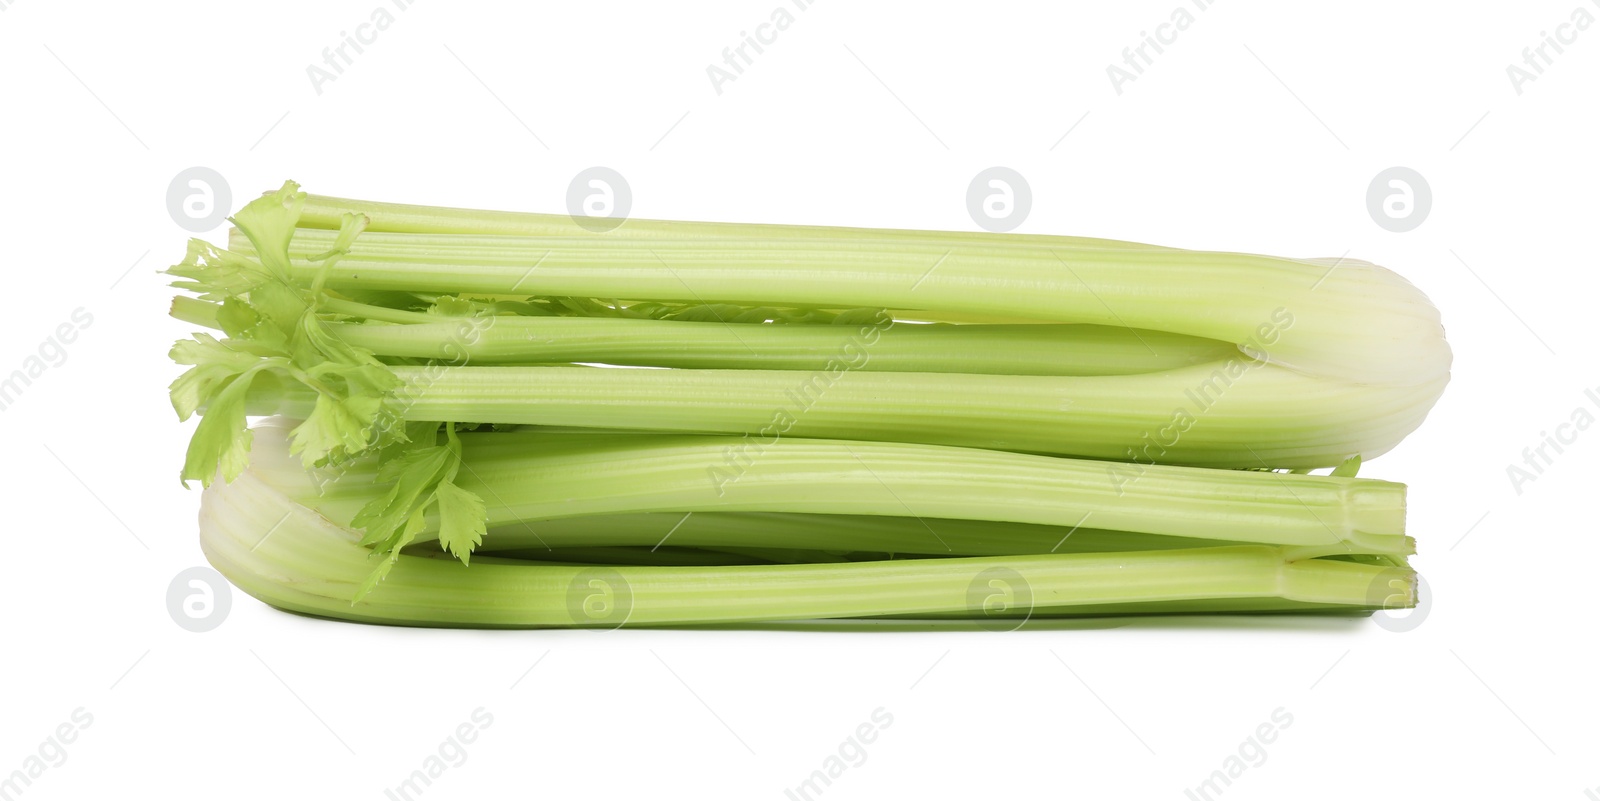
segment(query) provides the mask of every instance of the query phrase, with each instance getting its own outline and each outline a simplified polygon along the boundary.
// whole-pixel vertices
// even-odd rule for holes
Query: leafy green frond
[[[279,190],[266,194],[247,204],[230,219],[250,241],[261,264],[276,276],[286,281],[290,271],[289,246],[307,196],[294,181],[286,181]]]
[[[190,239],[184,259],[166,270],[168,274],[184,280],[173,281],[172,286],[194,293],[202,299],[216,301],[243,295],[266,283],[272,282],[276,278],[253,258],[217,247],[199,239]]]
[[[405,439],[404,430],[385,419],[385,411],[400,380],[369,351],[352,346],[329,334],[318,312],[322,281],[366,226],[366,217],[349,213],[330,249],[314,258],[323,267],[309,288],[291,279],[288,248],[304,197],[292,181],[279,190],[249,203],[232,219],[255,249],[250,257],[193,240],[185,261],[168,271],[184,279],[176,284],[219,304],[215,319],[228,338],[222,341],[203,333],[172,348],[173,360],[194,366],[170,386],[172,402],[182,420],[203,410],[202,422],[191,443],[183,476],[209,482],[220,468],[225,480],[237,475],[236,465],[250,445],[243,423],[244,397],[251,376],[266,370],[303,384],[318,393],[314,410],[294,432],[291,450],[308,467],[339,462],[378,446]]]
[[[379,466],[378,481],[389,483],[389,487],[360,510],[350,524],[365,531],[361,543],[383,559],[364,584],[356,600],[365,595],[386,575],[399,553],[423,529],[430,509],[438,514],[440,545],[466,564],[486,533],[486,506],[479,496],[455,483],[462,461],[462,447],[452,424],[444,423],[446,442],[437,445],[438,423],[425,435],[414,436],[411,445],[396,452]]]
[[[363,581],[352,598],[351,606],[360,601],[382,581],[401,557],[401,548],[410,543],[425,527],[425,516],[419,511],[408,517],[402,531],[397,535],[395,544],[389,550],[376,553],[382,557],[379,564]]]
[[[233,379],[271,359],[277,358],[274,352],[247,341],[231,340],[219,340],[207,334],[195,333],[194,339],[177,341],[168,354],[175,363],[192,366],[169,385],[170,398],[181,421],[185,420],[204,407]]]
[[[369,443],[369,436],[382,410],[384,398],[367,395],[355,395],[339,398],[331,394],[319,394],[311,414],[292,431],[291,454],[299,456],[306,467],[338,461],[366,449]]]
[[[263,362],[240,373],[214,376],[209,387],[209,399],[187,449],[181,480],[186,483],[191,480],[199,480],[203,486],[209,486],[219,472],[225,482],[238,477],[248,465],[248,457],[252,436],[246,416],[246,400],[250,383],[257,374],[271,365]]]
[[[448,295],[441,295],[426,309],[427,313],[444,317],[473,317],[491,311],[495,304],[478,302],[466,298]]]
[[[246,338],[264,319],[261,313],[241,298],[229,297],[218,304],[215,317],[217,323],[224,334],[231,338]]]
[[[445,430],[447,438],[446,447],[451,452],[451,463],[444,478],[434,492],[440,520],[439,544],[467,565],[471,552],[481,543],[486,533],[487,517],[485,504],[480,496],[457,485],[455,481],[463,461],[462,446],[453,424],[446,423]]]
[[[484,502],[478,495],[450,482],[441,482],[435,493],[440,519],[439,542],[441,547],[447,550],[464,564],[469,564],[470,553],[481,544],[486,532],[486,510]]]

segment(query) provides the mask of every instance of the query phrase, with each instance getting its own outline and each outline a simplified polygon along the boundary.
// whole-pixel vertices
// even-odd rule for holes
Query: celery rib
[[[464,464],[461,486],[485,499],[489,526],[596,515],[720,511],[904,517],[923,520],[922,553],[956,552],[926,518],[1008,522],[1067,529],[1089,522],[1101,529],[1202,539],[1301,546],[1300,553],[1410,553],[1411,543],[1404,535],[1405,486],[1376,480],[1213,470],[1157,465],[1132,480],[1117,474],[1109,463],[938,446],[782,438],[748,454],[748,462],[728,459],[742,441],[728,437],[498,432],[461,434]],[[258,426],[250,471],[333,519],[344,524],[382,488],[373,486],[375,467],[349,466],[332,483],[315,483],[289,455],[282,427]],[[816,548],[817,541],[775,541],[753,528],[739,540],[701,540],[687,531],[675,544]],[[665,532],[634,531],[634,540],[591,541],[590,545],[657,545]],[[864,536],[843,547],[863,551],[893,551],[892,541]]]
[[[1231,541],[1102,529],[1089,526],[1062,526],[941,518],[920,518],[874,515],[702,511],[690,513],[632,513],[520,521],[490,528],[478,551],[496,554],[507,551],[523,551],[532,554],[543,549],[583,546],[608,547],[655,545],[670,533],[670,541],[690,548],[735,548],[755,540],[822,552],[864,551],[908,555],[966,555],[970,556],[1129,551],[1165,548],[1203,547]],[[271,476],[259,476],[271,483]]]
[[[202,544],[210,561],[235,585],[268,604],[295,611],[352,620],[405,625],[495,627],[648,626],[981,611],[991,592],[1026,598],[1031,606],[1061,612],[1076,606],[1227,599],[1270,599],[1371,608],[1374,584],[1386,580],[1410,581],[1409,571],[1327,560],[1287,561],[1283,549],[1266,546],[1232,546],[1119,554],[1085,554],[907,560],[887,562],[742,566],[596,568],[528,565],[487,560],[469,567],[435,557],[401,556],[383,584],[352,606],[358,587],[371,568],[370,552],[356,543],[358,538],[246,474],[231,484],[216,484],[206,490],[202,503]],[[589,604],[617,604],[591,616]]]
[[[1257,365],[1230,379],[1217,367],[1202,365],[1142,375],[1075,377],[838,371],[596,369],[579,367],[393,367],[402,382],[396,400],[408,420],[593,427],[834,439],[905,441],[1117,460],[1234,468],[1312,468],[1336,466],[1356,453],[1368,460],[1389,450],[1419,425],[1442,385],[1361,387],[1306,376],[1270,365]],[[252,414],[281,414],[302,419],[311,412],[312,394],[300,388],[274,386],[251,390]]]
[[[630,218],[604,234],[594,233],[566,215],[467,209],[367,201],[308,194],[298,224],[309,229],[338,229],[344,213],[359,213],[370,219],[367,230],[380,235],[387,233],[468,235],[521,237],[586,236],[618,238],[761,239],[969,243],[1152,250],[1169,250],[1159,246],[1108,239],[1030,234],[1003,234],[920,230],[671,221]]]
[[[706,369],[826,370],[841,365],[853,370],[1021,375],[1130,375],[1224,361],[1239,354],[1231,344],[1196,337],[1085,324],[981,325],[764,325],[636,319],[495,316],[449,320],[438,316],[331,299],[323,303],[326,310],[399,325],[338,322],[326,325],[330,335],[380,356],[483,365],[553,362],[598,362],[621,365]],[[219,328],[218,304],[181,297],[173,299],[172,316],[210,328]]]
[[[801,325],[756,325],[632,319],[490,317],[465,337],[461,321],[399,326],[334,323],[329,330],[341,340],[381,356],[419,358],[482,365],[552,362],[600,362],[621,365],[700,369],[826,370],[838,366],[864,371],[961,373],[1015,375],[1122,375],[1154,372],[1222,361],[1238,353],[1231,345],[1201,338],[1092,325],[899,325],[880,327]]]
[[[1437,311],[1412,285],[1381,267],[1352,260],[1336,265],[1245,254],[1163,250],[1053,247],[989,247],[979,243],[962,244],[745,238],[726,242],[668,239],[470,237],[460,248],[398,249],[357,240],[327,278],[329,286],[342,289],[637,298],[688,302],[922,309],[1160,330],[1230,342],[1267,361],[1325,377],[1369,384],[1430,383],[1448,370],[1450,358]],[[290,245],[292,273],[306,281],[319,267],[303,258],[325,245],[302,231],[312,240]]]

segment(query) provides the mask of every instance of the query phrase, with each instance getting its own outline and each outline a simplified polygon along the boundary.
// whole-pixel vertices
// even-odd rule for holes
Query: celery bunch
[[[612,622],[558,599],[625,590],[628,624],[667,625],[889,615],[1016,615],[1022,586],[1028,614],[1365,609],[1413,602],[1403,486],[1351,476],[1418,426],[1447,383],[1450,355],[1433,305],[1399,276],[1367,263],[1186,251],[1098,239],[637,221],[595,234],[564,217],[391,205],[308,196],[292,183],[243,207],[227,249],[195,240],[178,266],[173,316],[208,330],[174,346],[172,359],[190,367],[171,387],[180,418],[200,414],[181,477],[206,484],[201,540],[215,565],[249,593],[284,608],[355,619],[434,625],[587,625]],[[996,580],[1013,592],[999,610],[983,594]],[[294,421],[249,427],[262,414]],[[1334,476],[1290,475],[1331,466]]]

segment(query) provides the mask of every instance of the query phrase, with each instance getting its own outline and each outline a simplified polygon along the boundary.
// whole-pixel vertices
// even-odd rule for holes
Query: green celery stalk
[[[876,325],[773,325],[610,318],[492,316],[455,319],[357,304],[330,304],[330,309],[383,316],[406,324],[335,322],[326,327],[335,338],[383,357],[432,360],[478,365],[595,362],[621,365],[714,369],[826,370],[838,363],[855,370],[1023,375],[1123,375],[1162,371],[1199,364],[1220,363],[1239,354],[1230,344],[1195,337],[1096,325],[1048,324],[1024,325],[929,325],[884,323]],[[173,301],[172,316],[216,329],[219,304],[180,296]]]
[[[790,547],[821,552],[875,552],[900,555],[939,556],[953,555],[974,556],[1130,551],[1156,549],[1205,547],[1234,541],[1108,530],[1087,525],[1063,526],[946,518],[869,515],[713,511],[686,513],[633,513],[520,521],[490,528],[476,552],[499,555],[507,551],[534,552],[580,546],[606,547],[655,546],[665,539],[680,546],[703,549],[737,547],[752,541],[781,542]]]
[[[404,243],[406,234],[378,234],[356,240],[326,281],[334,289],[651,299],[683,302],[917,309],[1159,330],[1234,343],[1254,358],[1331,378],[1367,384],[1431,384],[1448,374],[1450,356],[1436,308],[1413,286],[1387,269],[1354,260],[1298,260],[1245,254],[1135,248],[991,245],[981,238],[951,245],[943,241],[741,237],[724,240],[673,238],[455,236],[458,244]],[[301,228],[289,242],[291,273],[308,281],[320,268],[306,257],[327,250],[330,233]]]
[[[927,519],[1022,523],[1068,530],[1087,523],[1101,529],[1188,538],[1296,546],[1297,557],[1344,553],[1409,554],[1414,546],[1404,534],[1405,485],[1375,480],[1152,465],[1137,475],[1119,473],[1128,465],[939,446],[783,438],[742,453],[739,438],[500,431],[461,434],[460,487],[485,500],[487,526],[525,525],[536,542],[542,520],[639,513],[754,512],[903,517],[922,520],[920,553],[957,553]],[[349,464],[330,480],[306,472],[290,454],[282,424],[256,427],[250,473],[343,525],[387,488],[375,482],[375,465]],[[703,538],[689,531],[675,545],[827,549],[817,538],[774,539],[775,532],[754,528]],[[857,528],[856,537],[839,547],[860,551],[895,551],[904,540]],[[556,543],[579,545],[659,545],[669,531],[633,531],[632,538]],[[437,531],[438,517],[430,512],[420,532]]]
[[[497,551],[493,558],[536,564],[670,566],[709,566],[771,564],[778,562],[842,562],[847,560],[814,551],[791,550],[785,552],[787,558],[781,560],[746,554],[738,554],[706,549],[683,548],[669,546],[655,549],[642,547],[572,547],[557,549],[525,549],[521,551]],[[409,555],[436,555],[443,551],[421,547],[406,550]]]
[[[1067,613],[1074,607],[1236,599],[1245,606],[1267,599],[1367,609],[1396,594],[1414,597],[1414,575],[1409,570],[1322,559],[1290,561],[1281,547],[1238,546],[1129,553],[898,560],[886,562],[689,567],[595,567],[538,565],[483,559],[469,568],[444,558],[401,555],[385,581],[359,602],[354,601],[373,561],[355,533],[334,524],[247,474],[230,484],[213,483],[202,499],[202,546],[210,562],[240,589],[271,605],[298,612],[358,621],[406,625],[489,627],[652,626],[912,614],[1015,612],[1023,606]]]
[[[1441,386],[1360,386],[1311,377],[1271,365],[1256,365],[1229,377],[1225,368],[1206,365],[1138,375],[1079,377],[870,372],[839,365],[827,371],[602,369],[582,367],[392,367],[401,384],[394,397],[406,420],[592,427],[834,439],[906,441],[1103,459],[1233,468],[1314,468],[1336,466],[1354,454],[1369,460],[1389,450],[1422,422]],[[275,383],[250,388],[251,414],[279,414],[302,419],[312,413],[313,394],[298,386]]]
[[[375,233],[464,234],[499,236],[589,236],[617,238],[750,239],[816,239],[844,241],[867,241],[1011,244],[1031,246],[1166,250],[1157,246],[1106,239],[1042,235],[760,224],[742,224],[626,219],[614,229],[601,234],[584,227],[568,215],[479,210],[356,200],[309,194],[298,224],[313,229],[339,229],[344,213],[364,214],[370,221],[368,230]]]
[[[461,321],[414,325],[331,324],[330,330],[337,338],[380,355],[487,365],[562,362],[597,362],[624,365],[712,369],[825,370],[836,364],[867,371],[960,373],[1016,375],[1127,375],[1219,362],[1237,353],[1227,344],[1194,337],[1092,325],[904,325],[882,326],[756,325],[629,319],[491,317],[467,337]]]

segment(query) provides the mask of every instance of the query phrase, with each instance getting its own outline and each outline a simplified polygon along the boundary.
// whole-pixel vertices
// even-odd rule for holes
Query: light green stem
[[[1240,354],[1226,343],[1179,335],[1092,325],[926,325],[883,323],[875,325],[737,324],[639,319],[491,316],[453,319],[328,298],[321,305],[328,311],[384,321],[379,324],[333,322],[326,329],[340,340],[383,356],[479,365],[577,362],[676,368],[826,370],[836,363],[856,370],[1021,375],[1128,375],[1223,361]],[[174,299],[171,315],[198,325],[217,328],[217,304],[180,296]]]
[[[1185,336],[1090,325],[896,325],[890,326],[760,325],[653,320],[546,317],[491,317],[478,320],[402,326],[335,324],[330,329],[344,341],[383,356],[420,358],[481,365],[564,362],[596,362],[624,365],[712,369],[827,370],[834,364],[865,371],[959,373],[1017,375],[1121,375],[1160,371],[1223,360],[1238,353],[1227,344]]]
[[[456,244],[408,243],[404,233],[361,238],[329,274],[328,285],[339,289],[619,298],[702,303],[918,309],[1160,330],[1229,342],[1266,361],[1326,377],[1371,384],[1434,384],[1447,374],[1450,358],[1436,309],[1409,283],[1380,267],[1352,260],[1332,263],[1241,254],[1135,248],[999,245],[981,237],[954,244],[911,236],[896,240],[744,237],[732,240],[628,238],[605,236],[535,237],[452,237]],[[293,273],[309,281],[320,266],[305,258],[325,246],[326,233],[300,228],[291,247]]]
[[[1116,472],[1127,465],[940,446],[782,438],[749,450],[739,438],[595,433],[494,432],[461,434],[463,461],[458,483],[486,501],[488,525],[510,527],[526,521],[531,539],[544,545],[537,520],[645,513],[754,512],[903,517],[921,521],[920,544],[898,549],[931,554],[960,553],[928,519],[1022,523],[1068,530],[1085,525],[1108,530],[1225,541],[1303,546],[1301,553],[1411,553],[1411,542],[1404,534],[1404,485],[1384,481],[1151,465],[1136,477]],[[282,427],[257,427],[250,472],[342,524],[379,492],[370,463],[347,466],[333,482],[318,482],[289,457]],[[783,541],[753,527],[740,537],[729,532],[687,533],[675,545],[824,548],[827,535]],[[671,529],[571,544],[602,545],[657,545],[677,534]],[[894,551],[897,539],[858,529],[859,538],[840,545],[852,551]]]
[[[1269,599],[1370,608],[1413,585],[1410,570],[1327,560],[1287,561],[1283,549],[1266,546],[1234,546],[1134,553],[905,560],[861,563],[699,567],[561,567],[479,559],[470,567],[444,559],[403,555],[386,580],[357,605],[351,600],[371,568],[370,552],[357,544],[357,537],[247,475],[231,484],[213,484],[202,501],[202,546],[210,562],[240,589],[269,604],[298,612],[361,621],[407,625],[491,627],[649,626],[935,613],[1014,615],[1025,609],[1069,610],[1073,606],[1226,599]]]
[[[1437,393],[1437,387],[1363,387],[1309,377],[1270,365],[1238,366],[1200,366],[1139,375],[1078,377],[873,372],[847,369],[809,371],[603,369],[580,367],[394,367],[403,382],[396,405],[408,420],[542,425],[741,434],[767,440],[777,435],[814,438],[906,441],[1118,460],[1236,468],[1312,468],[1336,466],[1355,454],[1368,461],[1388,450],[1421,422]],[[304,417],[311,412],[311,395],[293,387],[252,388],[252,413]]]
[[[971,556],[1128,551],[1168,548],[1205,547],[1225,541],[1102,529],[1091,526],[1047,525],[945,518],[918,518],[903,516],[712,511],[687,513],[643,513],[574,517],[512,522],[491,529],[477,552],[492,553],[584,546],[654,546],[664,541],[693,549],[735,547],[756,541],[782,544],[788,547],[830,552],[870,552],[917,555],[967,555]]]
[[[1121,249],[1166,250],[1157,246],[1106,239],[1042,235],[784,225],[666,221],[629,218],[605,233],[584,226],[568,215],[478,210],[353,200],[312,194],[307,197],[299,222],[304,228],[339,229],[343,214],[353,212],[368,216],[368,233],[445,234],[440,240],[449,242],[452,235],[531,237],[567,236],[571,237],[717,239],[731,240],[750,239],[819,240],[852,242],[877,241],[959,244],[964,243],[1006,244],[1053,247],[1095,247]]]

